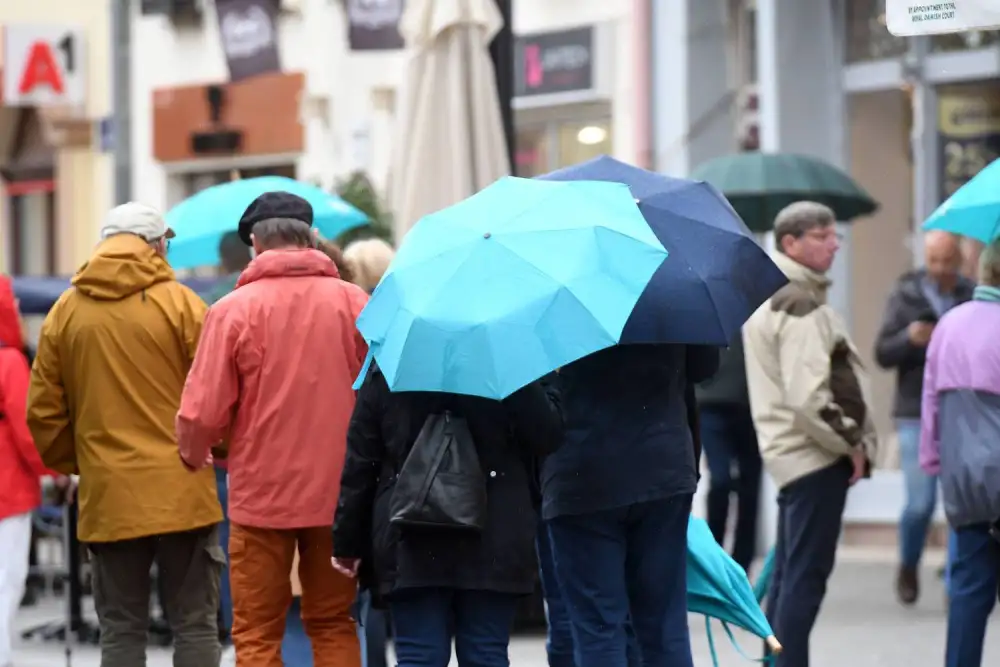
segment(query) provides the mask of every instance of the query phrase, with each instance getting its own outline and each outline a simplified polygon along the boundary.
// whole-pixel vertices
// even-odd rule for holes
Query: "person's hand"
[[[210,449],[203,464],[197,465],[193,465],[186,460],[181,454],[180,458],[182,463],[188,471],[195,472],[204,468],[214,465],[214,457]]]
[[[339,558],[335,557],[331,559],[333,568],[342,574],[352,578],[356,578],[360,565],[360,559],[354,558]]]
[[[64,504],[69,505],[73,503],[75,499],[76,487],[77,486],[72,477],[68,475],[61,475],[53,479],[54,487],[59,490]]]
[[[908,328],[908,336],[911,343],[916,346],[921,347],[927,347],[934,329],[934,324],[922,321],[917,321],[910,324]]]
[[[863,478],[867,470],[868,464],[867,456],[860,444],[857,449],[852,453],[851,458],[853,469],[851,477],[849,481],[849,485],[853,485]]]

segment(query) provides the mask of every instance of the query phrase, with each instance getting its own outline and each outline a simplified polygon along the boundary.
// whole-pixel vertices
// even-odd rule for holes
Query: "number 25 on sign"
[[[4,26],[3,55],[4,70],[3,85],[3,104],[14,106],[83,106],[86,102],[86,76],[83,31],[78,28],[56,25],[14,23]]]
[[[1000,26],[1000,2],[995,0],[886,0],[886,22],[889,32],[897,36],[908,36],[951,33],[995,28]]]

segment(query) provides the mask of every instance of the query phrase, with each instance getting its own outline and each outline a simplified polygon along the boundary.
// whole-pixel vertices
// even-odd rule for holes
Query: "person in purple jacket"
[[[921,416],[920,465],[928,474],[939,475],[946,516],[953,532],[949,588],[950,597],[945,667],[976,667],[981,665],[987,621],[996,603],[1000,568],[1000,545],[990,536],[990,527],[1000,516],[1000,337],[1000,240],[986,247],[980,258],[980,283],[973,293],[973,300],[952,309],[939,321],[930,340],[924,374]]]

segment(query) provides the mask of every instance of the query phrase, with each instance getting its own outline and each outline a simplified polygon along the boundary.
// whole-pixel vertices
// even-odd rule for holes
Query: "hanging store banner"
[[[348,23],[348,40],[350,49],[354,51],[382,51],[403,49],[405,45],[404,40],[397,28],[405,7],[405,0],[346,0],[345,6]]]
[[[995,0],[952,0],[947,2],[932,0],[886,0],[886,22],[889,32],[897,36],[911,36],[962,32],[973,30],[993,29],[1000,26],[1000,3]]]
[[[593,90],[595,83],[595,44],[593,27],[588,26],[577,29],[517,36],[515,44],[515,96],[521,97]]]
[[[278,36],[278,3],[274,0],[216,0],[221,43],[226,57],[231,81],[236,82],[264,74],[280,71]]]
[[[939,92],[939,132],[940,194],[943,201],[1000,156],[1000,94],[991,86],[976,84],[941,88]]]

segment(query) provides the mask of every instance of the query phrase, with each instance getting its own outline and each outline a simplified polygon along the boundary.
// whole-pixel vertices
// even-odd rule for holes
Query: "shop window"
[[[524,177],[533,177],[549,171],[549,143],[546,130],[547,126],[540,126],[518,129],[516,135],[515,158],[517,175]]]
[[[850,63],[899,57],[907,52],[907,42],[905,38],[897,37],[888,32],[886,22],[886,0],[848,0],[846,6],[846,60]]]
[[[184,197],[189,197],[209,187],[228,182],[236,178],[253,178],[263,176],[281,176],[289,178],[296,178],[296,170],[294,165],[279,165],[235,170],[222,170],[184,174]]]
[[[610,124],[605,122],[587,123],[566,123],[558,126],[558,155],[559,167],[576,164],[611,152],[611,133]]]
[[[1000,44],[1000,31],[994,30],[985,30],[983,31],[971,31],[959,33],[937,35],[931,36],[931,45],[933,50],[938,52],[969,50],[991,47]]]

